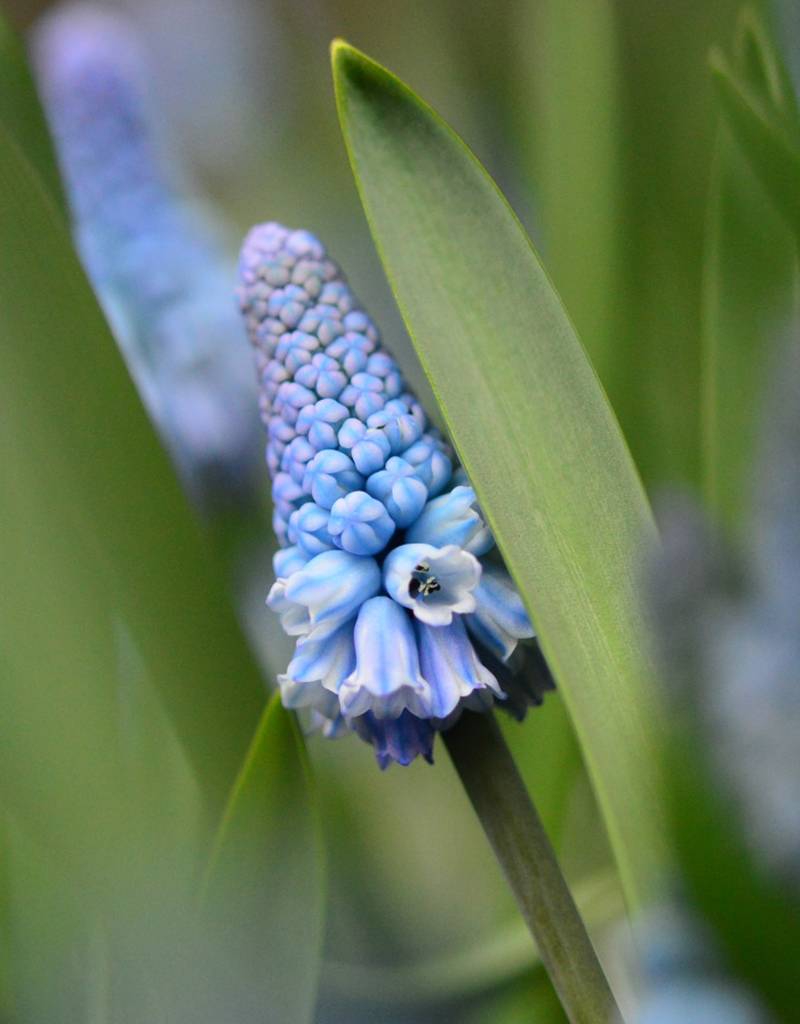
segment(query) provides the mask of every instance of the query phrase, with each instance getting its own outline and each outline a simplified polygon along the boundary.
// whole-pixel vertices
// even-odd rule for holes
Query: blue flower
[[[305,710],[309,724],[331,737],[351,730],[373,746],[379,765],[408,764],[418,756],[431,760],[435,733],[453,724],[463,709],[486,710],[499,701],[519,717],[552,684],[537,647],[522,648],[518,641],[534,637],[530,621],[506,571],[480,561],[494,549],[494,541],[463,471],[455,474],[450,450],[409,390],[396,363],[381,345],[379,332],[315,237],[271,223],[255,227],[245,240],[240,263],[240,304],[261,380],[261,407],[268,431],[267,462],[272,480],[276,527],[283,548],[275,557],[276,580],[268,599],[288,634],[298,637],[296,653],[279,682],[286,706]]]
[[[254,484],[258,450],[258,423],[253,411],[253,377],[236,343],[242,331],[230,293],[232,270],[219,243],[217,227],[193,205],[178,197],[152,137],[153,112],[146,89],[151,73],[134,28],[123,16],[89,4],[74,4],[59,9],[39,22],[34,37],[34,60],[38,81],[66,185],[78,249],[144,401],[161,434],[192,497],[207,510],[231,493],[246,491]],[[273,367],[267,381],[270,391],[288,377],[286,369]]]

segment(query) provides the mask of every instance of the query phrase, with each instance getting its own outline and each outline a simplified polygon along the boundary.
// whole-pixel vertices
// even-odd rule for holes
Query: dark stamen
[[[419,563],[411,574],[411,579],[409,583],[409,593],[412,598],[416,598],[420,596],[424,598],[440,590],[441,586],[435,576],[430,575],[430,566],[426,563]]]

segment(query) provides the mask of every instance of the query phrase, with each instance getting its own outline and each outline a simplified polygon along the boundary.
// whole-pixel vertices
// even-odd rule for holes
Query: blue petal
[[[330,635],[342,624],[355,616],[362,603],[379,591],[381,583],[380,569],[373,559],[359,557],[343,551],[335,550],[320,553],[286,581],[282,596],[285,601],[306,610],[308,618],[308,630],[316,638]]]
[[[276,552],[273,557],[273,566],[276,577],[281,577],[286,578],[306,565],[310,558],[301,548],[295,546],[284,548]]]
[[[474,691],[488,689],[492,691],[501,699],[504,695],[494,676],[480,661],[468,638],[464,624],[460,617],[455,616],[450,624],[445,626],[430,626],[417,622],[416,627],[419,644],[420,663],[423,675],[431,687],[433,695],[431,706],[432,717],[443,719],[448,717],[455,709],[461,700],[469,697]]]
[[[409,616],[403,609],[388,597],[373,597],[362,605],[355,625],[356,670],[349,675],[340,688],[339,695],[342,712],[346,717],[357,717],[370,711],[378,718],[397,718],[405,709],[424,718],[430,715],[431,688],[421,674],[416,640]]]
[[[484,566],[481,580],[475,591],[476,608],[474,613],[466,616],[467,626],[477,639],[503,661],[508,659],[516,647],[518,640],[532,638],[535,633],[522,601],[507,571],[491,566]]]
[[[408,529],[405,540],[409,543],[425,543],[437,546],[454,544],[478,556],[485,554],[494,546],[494,539],[478,509],[475,491],[470,486],[456,486],[449,492],[428,502],[418,519]]]
[[[430,723],[413,715],[405,710],[399,717],[392,719],[377,719],[373,714],[368,713],[353,720],[351,725],[360,737],[373,745],[378,763],[381,769],[386,769],[392,761],[407,767],[419,754],[429,763],[433,763],[432,751],[435,733]]]

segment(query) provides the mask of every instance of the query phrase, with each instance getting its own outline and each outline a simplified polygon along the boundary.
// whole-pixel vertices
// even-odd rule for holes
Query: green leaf
[[[800,947],[800,914],[791,889],[755,858],[744,836],[741,819],[732,801],[723,795],[718,773],[713,769],[709,759],[710,740],[692,721],[679,721],[670,744],[667,761],[670,804],[679,863],[689,899],[713,929],[733,975],[758,992],[778,1021],[793,1021],[797,1011],[797,986],[792,951]]]
[[[706,245],[704,284],[704,467],[706,500],[718,519],[731,530],[738,528],[748,509],[753,455],[766,375],[771,366],[775,339],[781,336],[791,317],[797,267],[795,238],[775,207],[728,124],[722,122],[712,174]],[[740,27],[737,63],[743,75],[776,104],[791,109],[791,91],[780,61],[769,46],[759,21],[750,12],[743,17]]]
[[[734,135],[771,198],[796,234],[800,233],[800,131],[793,113],[774,107],[770,96],[754,86],[751,71],[746,72],[750,77],[736,72],[724,54],[715,47],[709,57],[713,76],[723,108]]]
[[[547,0],[515,7],[517,31],[527,44],[520,48],[518,75],[527,89],[515,112],[532,178],[536,184],[537,214],[541,223],[548,268],[581,337],[588,354],[610,396],[623,402],[630,396],[628,354],[621,342],[619,289],[622,200],[619,50],[616,23],[619,14],[613,4],[572,0]]]
[[[294,715],[283,708],[276,693],[265,711],[227,806],[204,883],[203,902],[206,923],[223,960],[235,967],[235,990],[243,1014],[235,1017],[243,1023],[271,1021],[282,1024],[310,1024],[313,1018],[322,947],[324,894],[323,854],[316,794],[305,748]]]
[[[655,778],[656,716],[646,646],[648,636],[635,585],[641,550],[654,541],[654,530],[645,496],[614,417],[559,300],[521,226],[490,178],[455,133],[398,78],[345,44],[337,42],[332,56],[340,119],[369,223],[395,296],[463,462],[530,611],[573,720],[631,901],[642,900],[664,856]]]
[[[15,597],[0,624],[3,657],[13,671],[3,673],[3,692],[28,717],[26,730],[7,713],[0,723],[7,790],[34,788],[32,765],[43,788],[37,800],[20,802],[48,828],[51,809],[42,794],[65,788],[72,778],[71,754],[77,752],[92,786],[103,786],[103,770],[91,772],[92,742],[102,750],[115,702],[116,630],[122,621],[184,744],[211,812],[222,806],[264,702],[261,680],[227,599],[222,576],[152,428],[73,249],[66,225],[43,185],[4,127],[0,126],[0,303],[3,309],[0,379],[3,413],[2,444],[19,485],[2,489],[3,531],[0,547],[6,584]],[[78,798],[79,778],[74,788],[82,812],[71,828],[92,835],[91,800]],[[76,728],[66,743],[58,728],[61,709]],[[95,703],[102,707],[95,734],[88,724]],[[73,697],[83,689],[92,695],[85,704]]]
[[[65,212],[66,206],[55,153],[33,79],[27,63],[23,46],[0,11],[0,121],[37,171],[53,197]]]

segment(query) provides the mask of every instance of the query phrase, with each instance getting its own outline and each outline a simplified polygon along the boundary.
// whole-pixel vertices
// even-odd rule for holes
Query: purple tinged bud
[[[362,491],[355,491],[336,501],[331,510],[328,529],[336,544],[344,550],[359,555],[369,555],[378,554],[386,545],[395,531],[395,524],[381,502]]]
[[[351,456],[358,470],[365,476],[375,473],[383,468],[391,452],[391,447],[388,439],[382,430],[369,429],[364,432],[363,437],[354,444],[351,449]]]
[[[343,392],[340,397],[341,402],[350,408],[358,418],[365,421],[374,413],[382,409],[385,401],[383,387],[383,383],[379,378],[367,373],[360,372],[353,375],[351,382]]]
[[[395,719],[378,719],[371,712],[352,720],[352,727],[361,738],[373,746],[379,767],[384,770],[393,762],[407,767],[420,754],[428,763],[433,764],[433,744],[435,733],[429,722],[406,711]]]
[[[303,489],[307,494],[311,494],[316,502],[324,508],[329,509],[341,498],[359,489],[363,484],[363,478],[357,471],[351,458],[339,450],[327,449],[317,453],[308,465],[303,482]]]
[[[309,556],[300,548],[296,546],[282,548],[273,555],[273,566],[276,578],[287,578],[295,572],[304,567],[309,560]]]
[[[363,438],[366,432],[367,428],[363,422],[353,417],[346,419],[339,430],[337,438],[339,447],[349,452],[355,444]]]
[[[288,530],[289,539],[294,541],[299,547],[311,557],[334,548],[333,540],[328,531],[329,512],[313,502],[307,502],[294,512],[289,519]]]
[[[314,354],[320,350],[320,344],[319,339],[310,334],[296,330],[283,336],[276,346],[274,358],[282,364],[290,375],[295,375],[301,367],[310,363]]]
[[[298,486],[302,486],[307,464],[315,455],[316,451],[305,437],[297,436],[285,448],[280,460],[280,467],[282,471],[288,473]]]
[[[352,376],[359,372],[364,371],[368,362],[369,354],[375,350],[375,342],[366,335],[354,332],[348,332],[343,337],[339,337],[326,348],[326,354],[337,360],[348,375]]]
[[[324,354],[318,353],[312,357],[311,363],[301,367],[295,375],[296,382],[315,391],[322,398],[335,399],[347,385],[347,378],[336,360]]]
[[[274,404],[274,412],[284,420],[287,424],[294,425],[302,408],[314,403],[317,397],[313,392],[299,384],[292,381],[281,384],[278,390]]]
[[[346,420],[348,413],[347,408],[332,398],[325,398],[301,410],[296,423],[297,434],[307,434],[309,442],[315,450],[320,451],[327,448],[336,448],[338,440],[337,433],[340,425]]]
[[[401,458],[393,456],[386,463],[386,468],[372,474],[367,481],[367,491],[382,502],[398,527],[407,527],[419,516],[428,498],[427,487],[416,477],[414,467]]]

